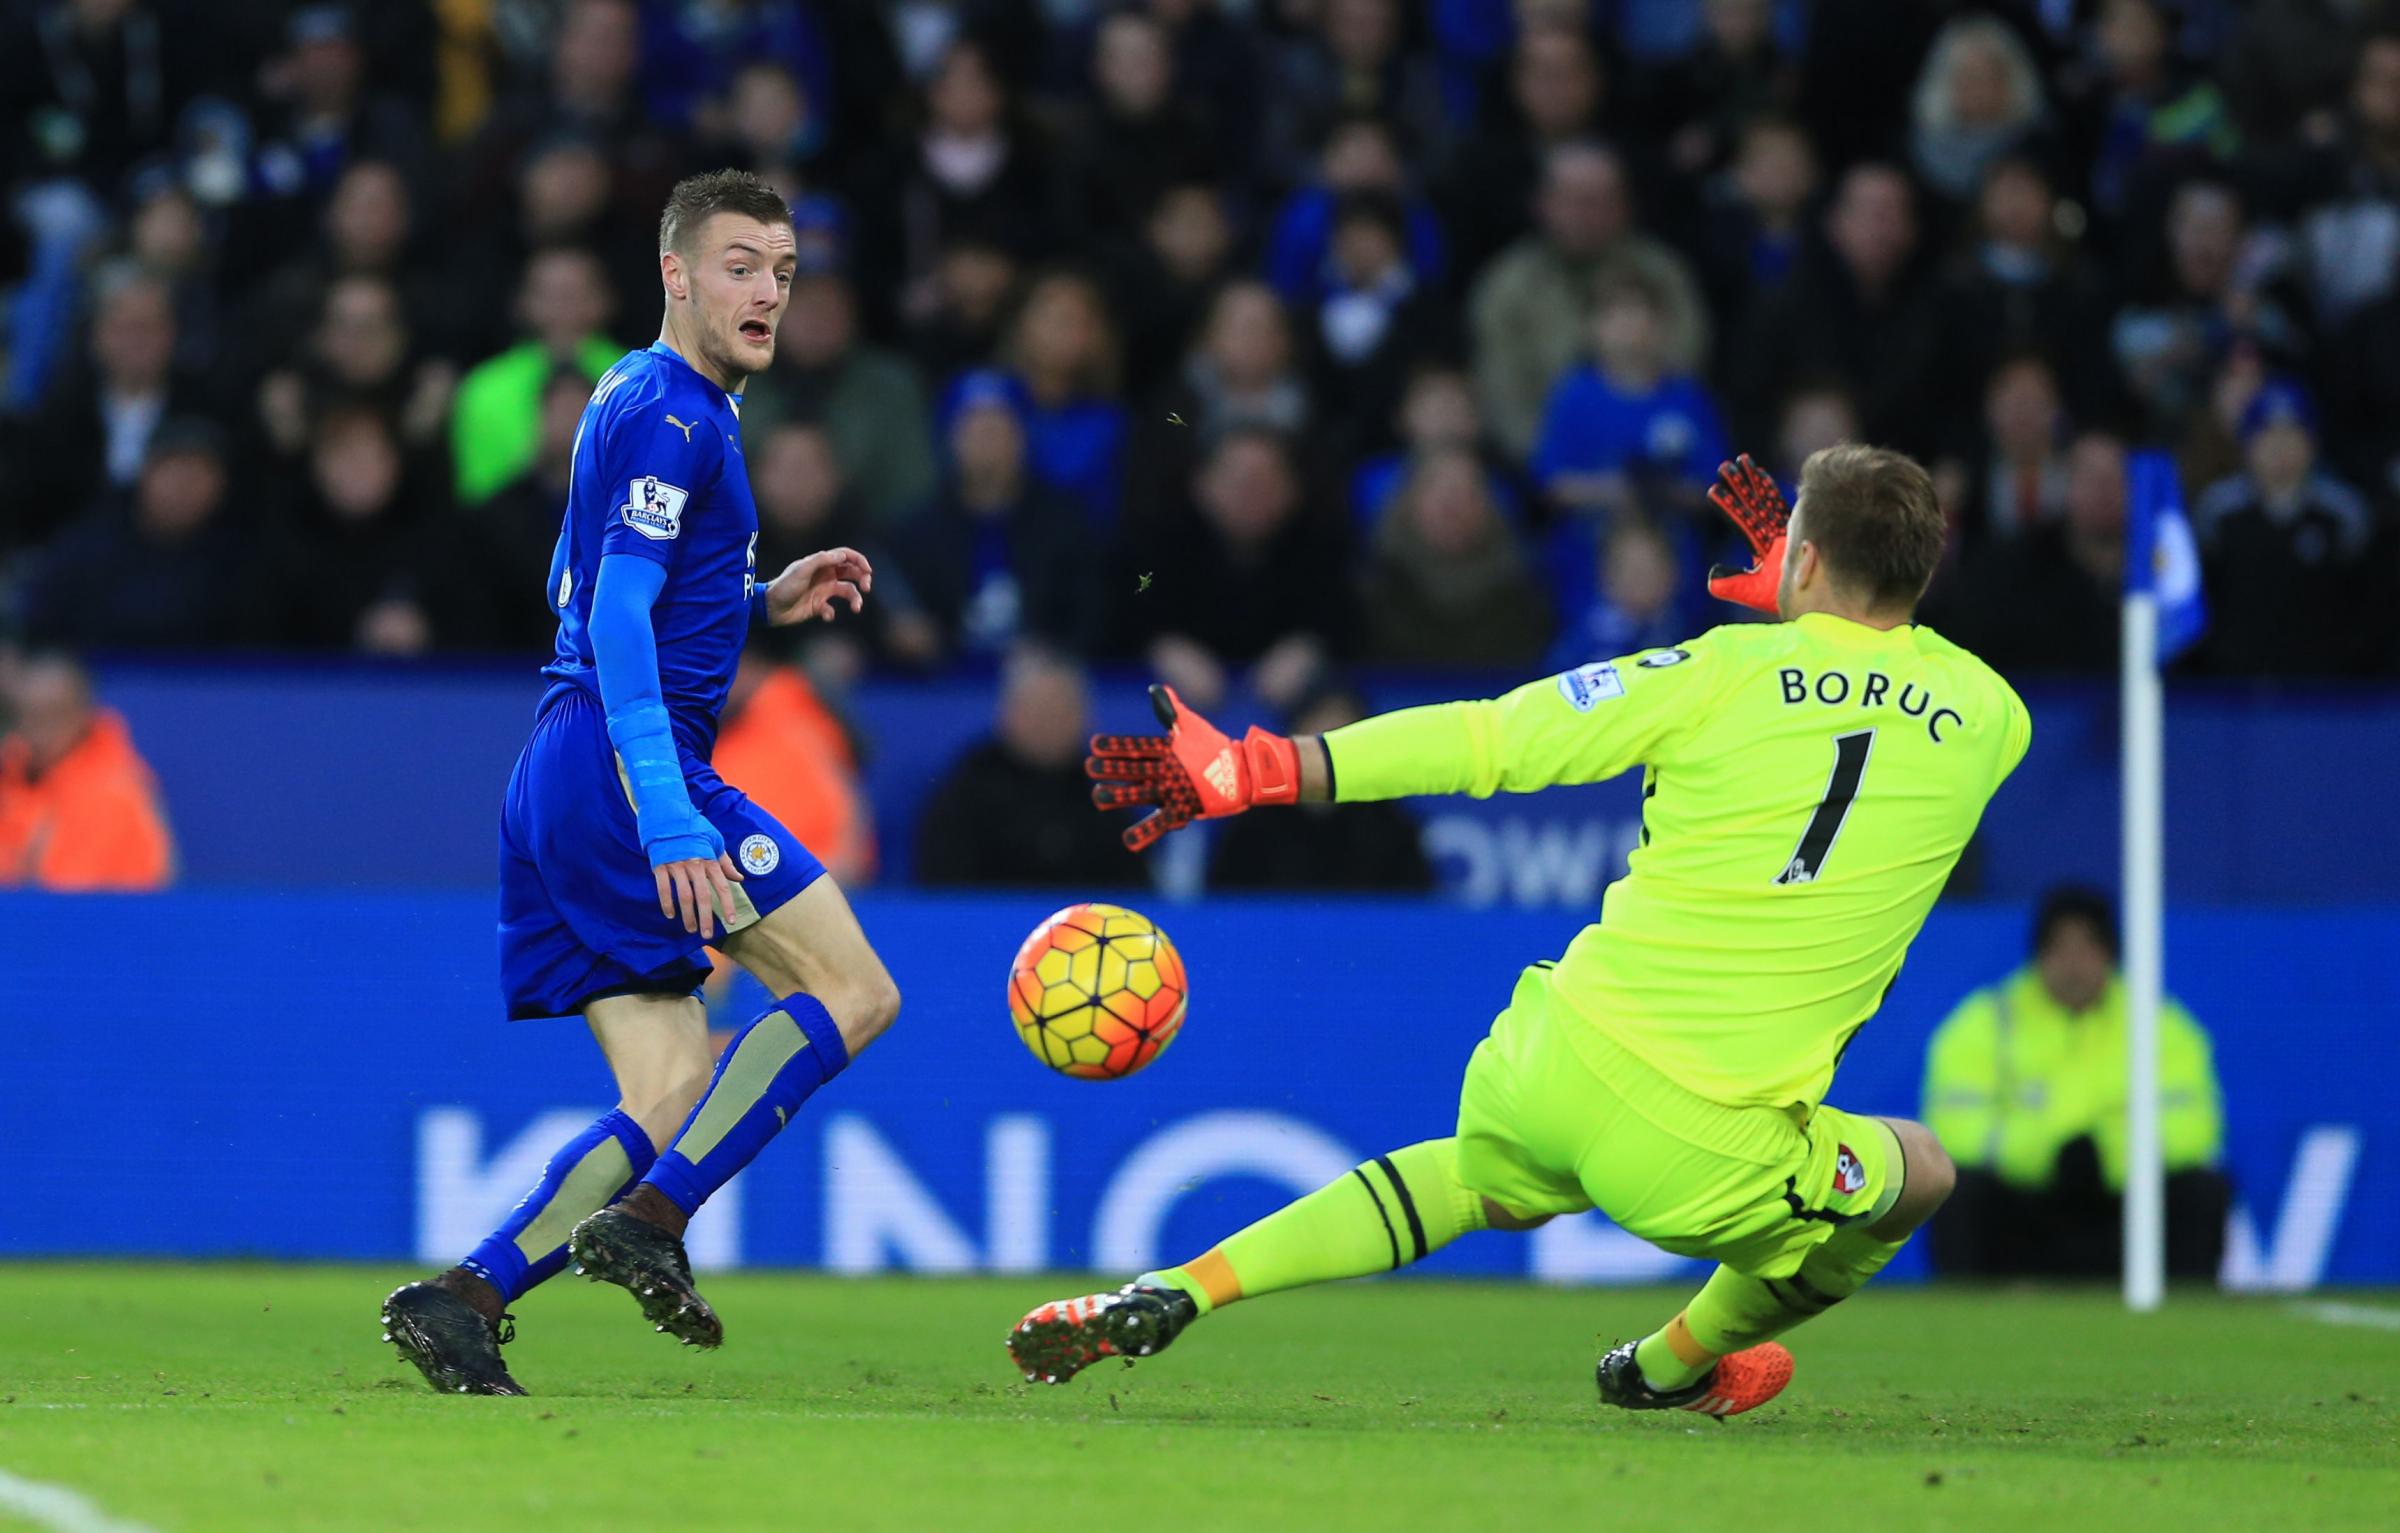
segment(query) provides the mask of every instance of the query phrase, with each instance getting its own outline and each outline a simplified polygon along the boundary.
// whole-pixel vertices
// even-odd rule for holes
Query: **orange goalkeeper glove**
[[[1136,853],[1192,821],[1234,815],[1256,805],[1292,804],[1298,800],[1301,773],[1294,741],[1253,726],[1238,743],[1184,705],[1171,687],[1152,685],[1149,692],[1154,712],[1169,732],[1166,736],[1094,735],[1085,771],[1095,782],[1092,801],[1102,810],[1155,805],[1157,809],[1123,831],[1124,844]]]
[[[1708,499],[1741,530],[1754,552],[1754,564],[1747,571],[1735,571],[1721,565],[1713,568],[1706,584],[1711,595],[1773,615],[1778,613],[1777,595],[1786,551],[1789,510],[1775,481],[1744,453],[1732,463],[1720,465],[1719,482],[1708,493]]]

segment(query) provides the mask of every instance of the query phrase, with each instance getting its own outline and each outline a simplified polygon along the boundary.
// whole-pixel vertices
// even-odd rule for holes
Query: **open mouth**
[[[756,344],[766,344],[772,340],[772,330],[769,324],[762,320],[753,319],[742,322],[739,329],[744,339]]]

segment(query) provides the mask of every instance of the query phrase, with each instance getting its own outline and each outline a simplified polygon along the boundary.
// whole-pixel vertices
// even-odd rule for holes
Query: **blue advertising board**
[[[125,662],[102,667],[102,695],[125,713],[160,777],[190,883],[483,889],[493,877],[497,803],[541,688],[524,664],[471,667],[264,660],[191,664]],[[2353,855],[2359,844],[2400,845],[2400,797],[2356,791],[2356,763],[2400,759],[2400,694],[2339,690],[2275,693],[2177,683],[2167,713],[2169,898],[2192,903],[2400,903],[2400,860]],[[2030,755],[1993,802],[1971,862],[1972,887],[1984,895],[2024,900],[2062,877],[2113,883],[2117,841],[2117,716],[2112,688],[2053,684],[2025,688],[2036,729]],[[1639,834],[1639,774],[1609,784],[1525,796],[1416,802],[1427,852],[1446,894],[1459,903],[1589,912]],[[916,815],[943,771],[989,729],[994,696],[989,678],[870,682],[849,703],[866,748],[865,783],[876,812],[885,883],[907,884]],[[1370,689],[1376,706],[1392,707],[1501,689],[1507,678],[1385,678]],[[1151,727],[1140,678],[1119,673],[1094,687],[1095,727],[1116,731]],[[1197,863],[1173,864],[1166,886],[1182,893],[1197,885]],[[274,804],[279,834],[256,834],[256,805]],[[1237,702],[1221,720],[1237,728],[1266,715]]]
[[[1370,1154],[1451,1131],[1459,1070],[1524,963],[1558,953],[1579,924],[1573,915],[1370,902],[1211,902],[1159,911],[1187,958],[1194,992],[1188,1027],[1151,1071],[1119,1083],[1054,1077],[1020,1047],[1002,1001],[1007,959],[1050,900],[881,896],[860,900],[862,918],[907,996],[902,1019],[693,1225],[702,1262],[822,1266],[844,1271],[1078,1268],[1123,1272],[1181,1257]],[[12,1101],[11,1219],[0,1224],[0,1253],[453,1260],[521,1195],[550,1151],[611,1101],[609,1077],[578,1023],[499,1020],[490,899],[445,893],[218,892],[147,897],[0,896],[0,1072]],[[2370,956],[2400,945],[2400,910],[2181,913],[2170,924],[2171,984],[2216,1037],[2238,1201],[2225,1277],[2242,1288],[2400,1281],[2400,1121],[2400,981]],[[1938,910],[1883,1011],[1851,1049],[1832,1096],[1854,1110],[1914,1114],[1925,1037],[1954,1001],[2020,960],[2025,914],[2013,905]],[[1575,1282],[1674,1276],[1692,1270],[1587,1217],[1524,1236],[1478,1235],[1435,1259],[1437,1270]]]

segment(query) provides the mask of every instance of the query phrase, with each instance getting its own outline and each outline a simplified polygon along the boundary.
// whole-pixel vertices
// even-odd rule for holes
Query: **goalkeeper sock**
[[[1239,1299],[1321,1282],[1393,1270],[1436,1251],[1467,1232],[1487,1228],[1482,1199],[1459,1181],[1454,1137],[1416,1144],[1362,1164],[1347,1175],[1251,1225],[1184,1266],[1143,1275],[1137,1282],[1177,1288],[1194,1298],[1202,1314]]]
[[[649,1137],[631,1117],[620,1109],[608,1112],[561,1148],[549,1161],[535,1187],[513,1209],[505,1221],[460,1264],[464,1271],[492,1286],[503,1306],[562,1270],[567,1257],[566,1236],[574,1224],[623,1195],[639,1177],[651,1169],[657,1153]]]
[[[1674,1390],[1704,1377],[1719,1357],[1779,1336],[1858,1291],[1896,1255],[1909,1237],[1883,1238],[1869,1232],[1897,1200],[1901,1185],[1896,1179],[1869,1213],[1837,1229],[1805,1255],[1797,1271],[1785,1278],[1754,1278],[1721,1265],[1681,1314],[1637,1345],[1634,1360],[1653,1389]],[[1889,1166],[1900,1167],[1904,1162],[1896,1140],[1889,1147]]]
[[[686,1218],[762,1150],[818,1088],[848,1065],[849,1052],[829,1011],[813,996],[795,993],[747,1024],[721,1056],[710,1085],[667,1150],[661,1154],[634,1192],[637,1213],[656,1211],[660,1197]],[[672,1216],[657,1220],[674,1228]]]

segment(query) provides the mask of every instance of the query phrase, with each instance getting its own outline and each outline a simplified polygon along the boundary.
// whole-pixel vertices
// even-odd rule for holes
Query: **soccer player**
[[[538,1183],[497,1230],[454,1268],[391,1293],[381,1313],[388,1337],[439,1391],[522,1395],[499,1350],[514,1333],[507,1306],[567,1264],[632,1291],[651,1324],[692,1346],[718,1346],[723,1327],[694,1287],[681,1237],[690,1216],[895,1017],[900,997],[832,878],[789,831],[709,766],[718,718],[748,630],[858,611],[873,582],[868,561],[848,548],[813,554],[761,583],[753,570],[759,527],[739,441],[739,388],[770,362],[796,259],[794,226],[782,197],[747,172],[696,175],[673,188],[658,233],[665,316],[658,342],[619,360],[598,382],[577,431],[569,499],[547,589],[560,621],[548,688],[507,790],[500,829],[502,982],[512,1019],[582,1014],[614,1072],[621,1102],[555,1153]],[[699,988],[710,942],[781,997],[712,1060]]]
[[[1740,524],[1760,557],[1750,571],[1711,578],[1712,592],[1780,615],[1781,623],[1725,626],[1685,644],[1574,670],[1490,700],[1403,710],[1295,741],[1254,729],[1238,743],[1154,688],[1166,737],[1099,737],[1089,767],[1101,807],[1159,806],[1125,833],[1136,849],[1189,822],[1273,804],[1537,790],[1646,767],[1643,831],[1628,872],[1561,958],[1532,965],[1467,1065],[1455,1135],[1383,1154],[1181,1266],[1140,1276],[1116,1292],[1045,1304],[1019,1322],[1008,1345],[1027,1378],[1059,1383],[1102,1357],[1155,1354],[1198,1318],[1242,1298],[1405,1266],[1475,1229],[1521,1230],[1593,1207],[1661,1248],[1720,1264],[1701,1291],[1663,1327],[1600,1358],[1597,1386],[1608,1405],[1732,1415],[1758,1407],[1789,1382],[1792,1356],[1772,1338],[1858,1291],[1944,1200],[1953,1167],[1921,1124],[1852,1114],[1822,1102],[1839,1058],[1877,1007],[1992,794],[2028,748],[2030,719],[2015,693],[1983,663],[1910,619],[1944,547],[1944,521],[1923,468],[1891,451],[1842,445],[1807,460],[1795,510],[1746,458],[1725,468],[1711,497]]]

